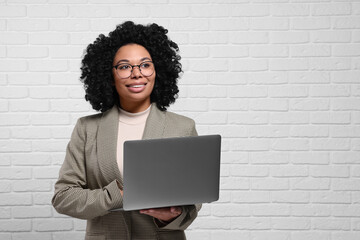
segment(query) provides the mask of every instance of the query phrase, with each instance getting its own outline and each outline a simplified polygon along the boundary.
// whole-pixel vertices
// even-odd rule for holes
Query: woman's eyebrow
[[[129,63],[130,61],[126,59],[122,59],[116,62],[118,63],[115,64],[119,64],[121,62],[125,62]],[[146,60],[150,60],[150,61],[152,60],[148,57],[145,57],[140,59],[141,62]]]

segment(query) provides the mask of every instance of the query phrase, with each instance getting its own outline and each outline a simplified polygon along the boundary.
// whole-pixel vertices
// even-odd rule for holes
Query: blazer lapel
[[[151,109],[145,125],[145,127],[142,139],[149,139],[162,138],[164,133],[165,123],[165,112],[162,111],[157,108],[156,103],[152,103]]]
[[[100,121],[97,136],[97,148],[99,167],[103,175],[107,182],[107,184],[111,182],[116,179],[118,179],[122,186],[122,180],[119,169],[117,165],[116,152],[117,154],[117,137],[118,131],[119,113],[116,105],[111,109],[104,113]]]

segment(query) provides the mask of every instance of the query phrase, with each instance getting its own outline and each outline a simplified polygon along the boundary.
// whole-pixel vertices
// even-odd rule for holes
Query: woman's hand
[[[147,209],[140,210],[141,215],[142,214],[146,214],[153,217],[158,219],[162,221],[169,222],[176,218],[177,217],[182,213],[182,208],[180,207],[167,207],[163,208],[159,208]]]

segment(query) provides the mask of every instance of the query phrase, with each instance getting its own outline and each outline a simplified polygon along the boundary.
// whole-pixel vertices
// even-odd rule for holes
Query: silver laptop
[[[124,144],[123,209],[124,211],[172,206],[189,205],[193,204],[210,202],[218,200],[219,196],[220,160],[221,150],[221,135],[203,135],[205,136],[183,137],[144,140],[126,141]]]

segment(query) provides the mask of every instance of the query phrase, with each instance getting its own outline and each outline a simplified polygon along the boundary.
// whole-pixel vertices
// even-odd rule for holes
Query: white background
[[[85,222],[57,214],[50,204],[54,185],[72,129],[78,117],[94,113],[84,98],[84,92],[79,81],[81,57],[86,46],[101,33],[106,34],[125,20],[132,20],[138,23],[157,23],[169,29],[169,35],[180,47],[184,72],[179,82],[181,92],[177,101],[169,110],[194,118],[199,134],[220,133],[223,137],[221,179],[221,197],[218,202],[204,205],[200,215],[187,231],[189,240],[216,239],[244,240],[360,240],[360,5],[360,1],[302,0],[161,0],[155,1],[135,0],[0,0],[0,240],[38,239],[84,239]]]

